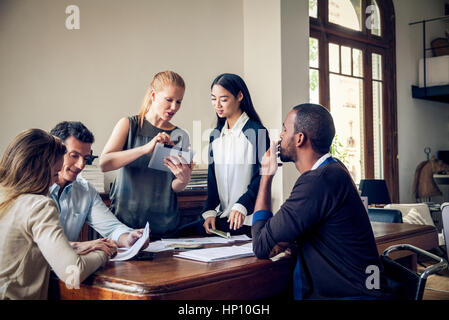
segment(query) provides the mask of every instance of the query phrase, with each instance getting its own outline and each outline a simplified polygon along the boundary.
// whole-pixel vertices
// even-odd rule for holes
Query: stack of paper
[[[189,183],[188,184],[185,188],[186,191],[193,190],[206,190],[207,188],[207,177],[208,173],[207,168],[205,169],[194,169],[191,174],[191,178]]]
[[[245,257],[254,256],[254,253],[252,249],[252,242],[244,245],[238,246],[222,247],[218,247],[203,249],[194,250],[182,252],[174,256],[182,258],[205,262],[211,262],[218,261],[227,260]]]
[[[101,170],[99,166],[95,165],[86,165],[80,175],[94,186],[98,193],[103,193],[105,192],[104,183],[104,174]]]
[[[166,251],[175,249],[173,247],[169,247],[161,241],[159,240],[160,241],[150,242],[150,243],[148,247],[144,250],[142,251],[152,252],[154,253]]]
[[[196,244],[200,245],[209,244],[225,244],[230,243],[236,241],[247,241],[252,239],[245,235],[239,235],[237,236],[233,236],[229,239],[224,238],[216,236],[207,237],[189,238],[178,238],[164,239],[150,243],[148,247],[143,251],[153,252],[155,253],[169,250],[173,250],[175,245],[180,245],[178,246],[187,245],[192,245]]]
[[[245,235],[238,235],[236,236],[232,236],[228,239],[216,236],[205,237],[191,238],[177,238],[165,239],[161,239],[161,241],[168,244],[172,243],[195,244],[211,244],[224,243],[228,243],[236,241],[245,241],[250,240],[252,239]]]

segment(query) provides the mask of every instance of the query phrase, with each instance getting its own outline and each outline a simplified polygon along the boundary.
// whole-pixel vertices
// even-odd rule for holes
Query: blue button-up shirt
[[[60,222],[69,241],[77,241],[80,232],[85,222],[104,237],[107,237],[116,242],[122,234],[134,231],[119,221],[103,202],[93,185],[79,175],[76,180],[64,188],[58,199],[59,186],[55,183],[50,189],[50,197],[54,199],[58,206],[60,214]]]

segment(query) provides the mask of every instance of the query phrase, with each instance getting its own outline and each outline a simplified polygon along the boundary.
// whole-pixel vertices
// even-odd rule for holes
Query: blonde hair
[[[144,98],[138,114],[138,118],[140,127],[142,128],[145,117],[151,106],[152,101],[151,100],[151,90],[158,91],[163,90],[163,88],[170,85],[179,87],[185,89],[185,85],[184,81],[180,75],[172,71],[167,70],[167,71],[160,72],[155,75],[148,89]]]
[[[29,129],[17,135],[8,146],[2,157],[0,164],[0,184],[5,190],[5,197],[0,204],[0,212],[5,211],[20,195],[27,194],[32,194],[47,195],[52,182],[51,167],[65,154],[66,149],[62,142],[59,138],[55,137],[43,130],[39,129]]]

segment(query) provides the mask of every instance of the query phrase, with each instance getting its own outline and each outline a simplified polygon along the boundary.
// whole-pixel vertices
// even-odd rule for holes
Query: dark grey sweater
[[[354,184],[346,169],[338,162],[332,162],[315,170],[306,172],[298,178],[290,196],[275,215],[271,218],[254,222],[258,213],[255,213],[252,230],[254,252],[258,258],[268,258],[271,250],[279,242],[298,243],[298,258],[294,276],[295,286],[295,296],[307,299],[328,299],[353,297],[380,297],[384,287],[381,279],[381,290],[367,289],[366,280],[372,273],[366,274],[366,268],[371,265],[377,265],[382,275],[379,257],[371,225],[365,209]],[[259,211],[263,216],[266,212]]]

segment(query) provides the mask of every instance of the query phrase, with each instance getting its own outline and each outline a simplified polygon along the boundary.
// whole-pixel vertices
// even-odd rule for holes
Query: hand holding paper
[[[149,224],[148,221],[143,232],[142,236],[136,241],[132,247],[125,250],[119,251],[114,259],[109,260],[112,261],[123,261],[128,260],[134,257],[142,249],[149,238]]]

